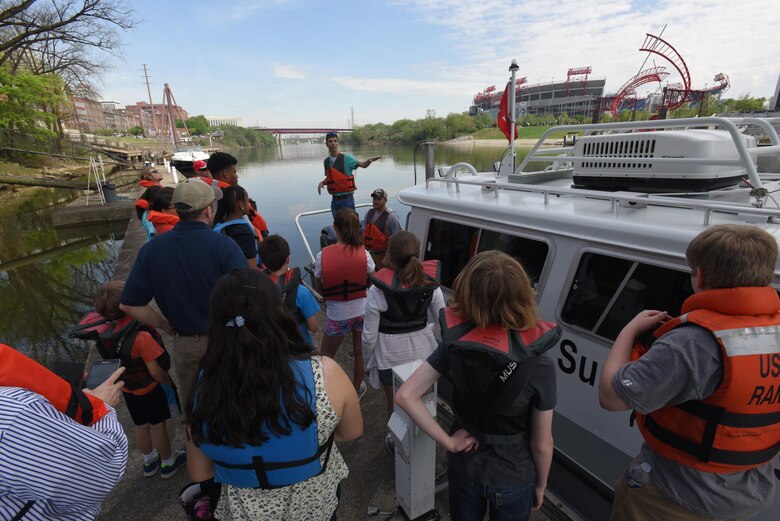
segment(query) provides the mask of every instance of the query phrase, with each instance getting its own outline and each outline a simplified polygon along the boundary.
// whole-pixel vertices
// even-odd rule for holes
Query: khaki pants
[[[638,488],[631,488],[626,485],[622,475],[615,484],[615,493],[611,521],[713,521],[713,519],[691,511],[661,494],[659,490],[650,483]],[[741,521],[739,518],[732,521]]]
[[[189,406],[193,388],[196,380],[198,368],[201,360],[206,351],[208,340],[208,336],[183,336],[175,335],[173,343],[173,348],[174,362],[178,384],[178,391],[183,412],[186,418],[187,407]]]

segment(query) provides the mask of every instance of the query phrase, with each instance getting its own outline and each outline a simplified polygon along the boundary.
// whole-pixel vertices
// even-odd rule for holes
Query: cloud
[[[296,67],[291,65],[278,64],[274,66],[274,76],[280,78],[287,79],[302,80],[306,78],[306,74],[300,67]]]

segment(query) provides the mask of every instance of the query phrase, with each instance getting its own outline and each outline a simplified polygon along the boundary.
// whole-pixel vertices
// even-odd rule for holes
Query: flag
[[[513,90],[509,82],[505,88],[500,102],[497,120],[497,126],[504,134],[510,141],[510,120],[508,110],[508,94],[510,90]],[[514,131],[515,139],[517,136],[517,127],[515,122],[515,133]]]

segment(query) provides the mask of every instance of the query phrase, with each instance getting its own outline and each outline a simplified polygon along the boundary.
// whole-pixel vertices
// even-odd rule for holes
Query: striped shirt
[[[101,504],[123,476],[128,456],[128,442],[114,410],[109,407],[109,413],[90,427],[81,425],[58,411],[42,396],[28,390],[11,387],[0,387],[0,520],[13,519],[28,501],[35,501],[29,511],[22,517],[23,521],[55,520],[70,521],[94,520],[100,512]]]

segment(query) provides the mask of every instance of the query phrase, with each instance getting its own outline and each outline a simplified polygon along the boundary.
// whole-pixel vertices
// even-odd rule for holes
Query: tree
[[[209,131],[210,127],[208,121],[204,115],[200,115],[189,118],[186,123],[188,129],[191,134],[195,134],[206,135]]]
[[[133,11],[120,0],[13,0],[0,3],[0,65],[6,65],[12,73],[22,67],[39,74],[52,73],[60,74],[71,86],[87,82],[88,78],[103,70],[106,66],[99,58],[100,53],[119,54],[120,44],[119,31],[130,29],[137,23]]]
[[[56,124],[57,120],[54,109],[68,104],[68,99],[64,92],[62,80],[54,74],[36,75],[26,71],[20,71],[13,75],[6,67],[0,67],[0,128],[22,131],[32,135],[54,137],[56,130]]]
[[[139,126],[135,126],[131,127],[127,130],[128,134],[129,134],[135,137],[139,137],[143,135],[143,128]]]

